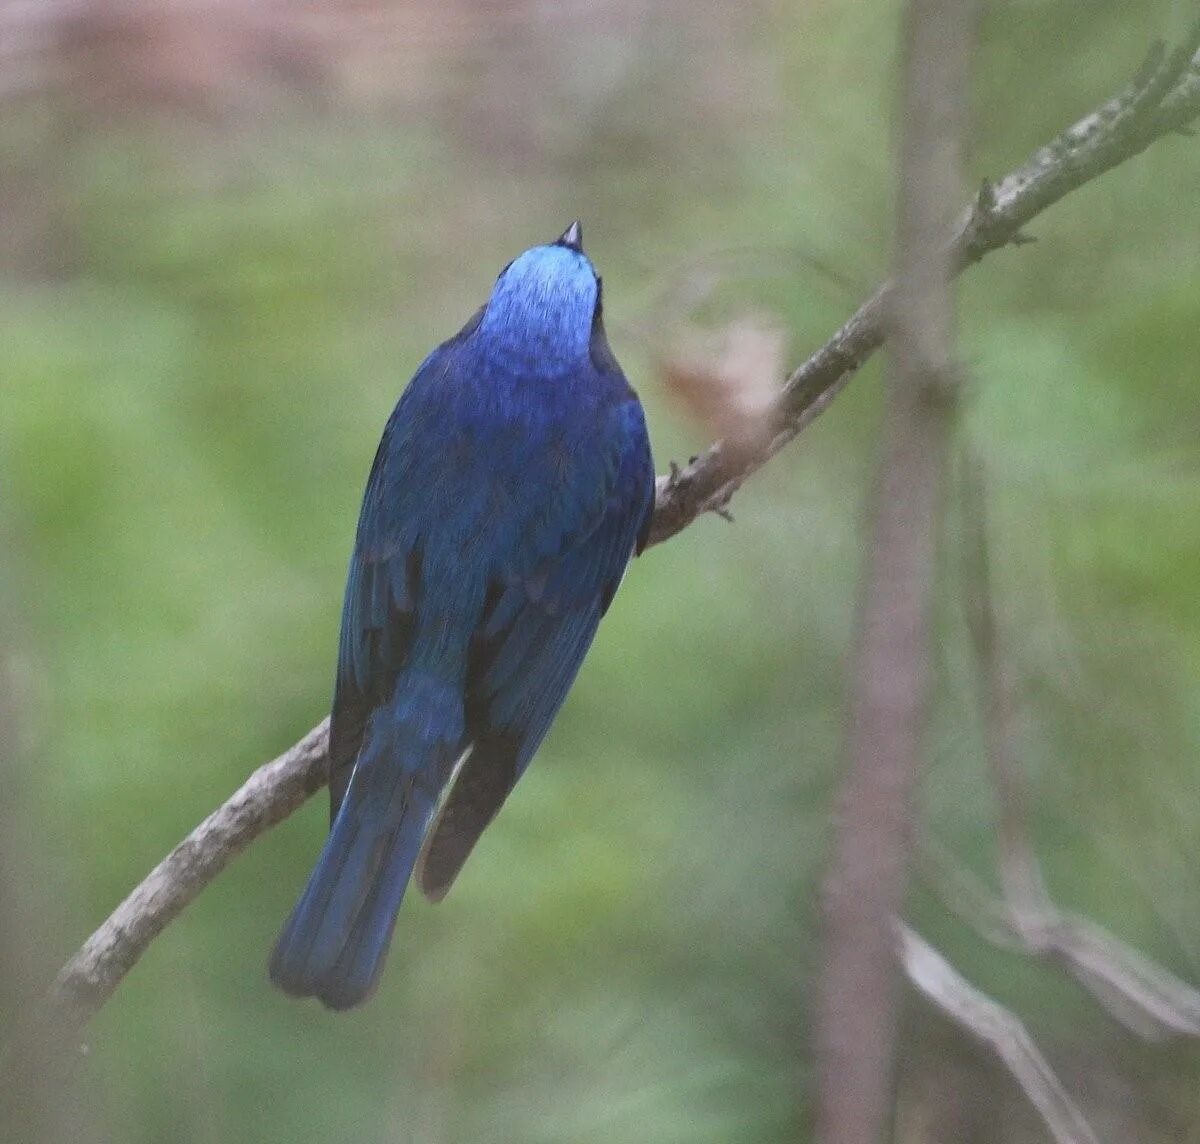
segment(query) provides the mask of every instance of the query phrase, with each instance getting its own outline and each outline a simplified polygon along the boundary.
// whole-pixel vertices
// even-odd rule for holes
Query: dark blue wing
[[[473,746],[427,845],[419,874],[421,889],[434,901],[445,894],[484,828],[489,823],[540,744],[571,685],[635,549],[640,547],[654,503],[654,475],[641,407],[633,396],[610,410],[606,425],[596,427],[596,449],[603,462],[603,478],[564,489],[562,498],[518,545],[511,561],[497,569],[475,639],[467,679],[467,734]]]
[[[369,716],[387,698],[404,663],[413,634],[419,585],[420,555],[414,542],[409,548],[380,534],[378,504],[382,494],[386,434],[368,480],[355,548],[350,563],[343,609],[330,736],[330,773],[331,820],[336,817],[351,776]]]
[[[474,333],[485,310],[481,307],[455,336],[434,350],[418,369],[388,421],[375,456],[363,499],[344,597],[330,736],[330,785],[331,823],[340,808],[371,711],[388,698],[410,652],[421,589],[420,513],[423,483],[413,471],[431,447],[420,439],[430,413],[420,411],[422,383],[433,381],[453,367],[454,351]]]

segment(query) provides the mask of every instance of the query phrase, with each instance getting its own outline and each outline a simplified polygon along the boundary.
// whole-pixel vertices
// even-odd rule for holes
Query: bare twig
[[[259,768],[230,800],[216,810],[132,892],[60,972],[42,1010],[68,1029],[77,1029],[104,1004],[156,935],[239,853],[269,827],[282,820],[326,782],[325,723],[320,724],[276,760]],[[1093,112],[992,187],[984,205],[977,200],[967,211],[951,245],[959,268],[1015,240],[1023,226],[1062,197],[1200,116],[1200,67],[1194,58],[1135,137],[1112,126],[1130,96],[1128,92]],[[833,336],[789,377],[775,410],[776,433],[758,453],[733,459],[718,441],[686,467],[673,466],[659,481],[651,544],[671,538],[703,513],[723,511],[741,483],[819,416],[884,339],[883,312],[890,285],[877,289]]]
[[[1000,642],[992,592],[984,475],[982,464],[969,445],[965,445],[960,470],[960,490],[962,502],[964,607],[973,651],[987,762],[997,802],[997,860],[1004,894],[1019,932],[1036,926],[1050,904],[1027,826],[1029,820],[1028,797],[1023,772],[1017,760],[1013,686]]]
[[[1172,1036],[1200,1037],[1200,991],[1102,928],[1080,916],[1061,911],[1049,899],[1041,912],[1025,915],[1019,923],[1009,902],[996,898],[982,882],[937,845],[926,840],[920,848],[921,876],[949,908],[991,944],[1061,964],[1122,1025],[1145,1040],[1156,1041]]]
[[[1147,148],[1152,142],[1179,131],[1200,115],[1200,60],[1196,55],[1200,25],[1171,57],[1175,64],[1181,56],[1189,62],[1157,103],[1150,102],[1144,80],[1085,116],[1034,153],[1023,165],[987,187],[963,213],[951,243],[956,269],[962,269],[1003,246],[1028,241],[1022,230],[1031,220],[1071,192]],[[886,283],[877,289],[832,337],[789,376],[778,402],[776,435],[756,454],[734,458],[717,441],[688,465],[659,479],[657,508],[652,537],[655,542],[666,539],[715,506],[724,505],[743,482],[821,414],[884,340],[884,315],[892,284]],[[1163,72],[1153,90],[1160,91]]]
[[[894,1071],[898,978],[892,926],[904,899],[913,797],[919,773],[929,694],[932,614],[946,462],[957,410],[958,372],[954,358],[953,251],[944,241],[961,195],[961,165],[968,124],[970,66],[977,8],[965,0],[908,0],[904,24],[905,50],[899,160],[895,286],[886,301],[892,339],[881,434],[880,461],[860,618],[860,646],[851,707],[847,769],[839,795],[840,819],[825,894],[824,940],[816,1029],[818,1084],[816,1138],[824,1144],[875,1144],[884,1137]]]
[[[989,770],[998,806],[998,861],[1003,902],[992,902],[987,891],[963,871],[955,871],[949,857],[926,846],[922,864],[934,887],[989,940],[1061,963],[1122,1025],[1150,1040],[1172,1035],[1200,1036],[1200,992],[1101,928],[1083,918],[1061,912],[1049,896],[1033,844],[1025,782],[1018,757],[1011,673],[1004,655],[991,582],[985,480],[981,464],[967,446],[962,464],[964,605],[974,654]]]
[[[150,942],[215,876],[254,839],[288,816],[327,782],[328,718],[280,756],[257,769],[231,798],[203,821],[157,865],[59,972],[47,1001],[52,1008],[70,1011],[81,1025],[102,1006]]]
[[[972,986],[933,948],[909,927],[900,922],[897,927],[900,961],[910,982],[943,1013],[973,1037],[993,1050],[999,1057],[1043,1119],[1057,1144],[1098,1144],[1098,1139],[1080,1110],[1072,1100],[1018,1018],[1008,1010]]]
[[[1028,952],[1028,946],[1015,925],[1010,909],[1004,900],[995,896],[983,881],[936,840],[922,834],[917,841],[915,858],[920,878],[936,895],[949,910],[994,946],[1015,952]]]

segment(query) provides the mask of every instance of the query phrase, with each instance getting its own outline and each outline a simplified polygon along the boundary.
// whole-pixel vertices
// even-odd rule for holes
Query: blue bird
[[[366,486],[345,592],[330,730],[331,831],[310,880],[272,951],[269,976],[287,994],[317,997],[334,1010],[365,1001],[378,982],[406,886],[413,875],[431,902],[444,897],[478,839],[523,773],[563,702],[630,560],[645,544],[654,502],[654,472],[642,408],[608,346],[602,320],[601,282],[582,248],[581,226],[575,221],[556,242],[525,251],[502,271],[485,306],[422,363],[386,425]]]

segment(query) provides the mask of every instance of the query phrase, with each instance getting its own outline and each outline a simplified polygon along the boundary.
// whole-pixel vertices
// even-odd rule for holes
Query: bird
[[[526,769],[564,701],[630,561],[647,545],[656,482],[643,408],[608,345],[602,314],[602,282],[583,248],[581,223],[575,220],[556,241],[527,249],[501,271],[484,306],[422,362],[387,421],[366,485],[344,595],[329,736],[330,831],[311,876],[270,955],[269,976],[286,993],[342,1011],[365,1001],[377,988],[406,888],[412,878],[432,903],[444,898],[473,848]]]

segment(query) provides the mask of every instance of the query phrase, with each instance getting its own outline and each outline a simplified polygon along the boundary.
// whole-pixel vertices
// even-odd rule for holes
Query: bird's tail
[[[432,679],[414,676],[400,679],[391,703],[376,710],[370,719],[349,787],[309,883],[276,943],[270,959],[270,978],[284,991],[295,996],[315,996],[332,1009],[346,1009],[366,999],[374,989],[387,954],[398,910],[443,788],[451,774],[463,737],[463,705],[456,689]]]

